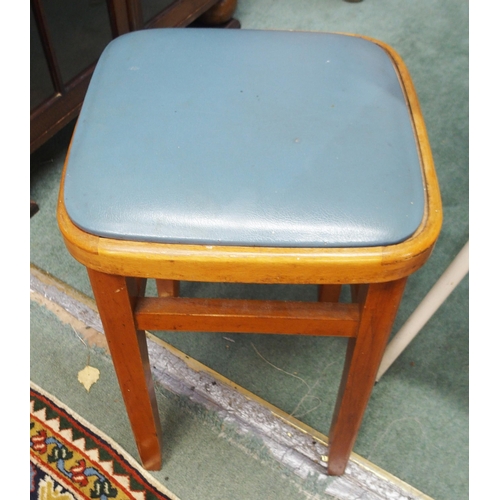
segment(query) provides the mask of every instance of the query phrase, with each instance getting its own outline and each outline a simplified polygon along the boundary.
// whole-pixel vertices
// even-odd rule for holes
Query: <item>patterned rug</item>
[[[31,382],[30,395],[30,484],[31,500],[84,500],[89,499],[112,500],[180,500],[159,483],[120,447],[64,405]]]

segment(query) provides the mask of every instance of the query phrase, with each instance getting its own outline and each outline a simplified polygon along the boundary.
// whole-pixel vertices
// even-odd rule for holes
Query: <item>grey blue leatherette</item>
[[[361,38],[335,34],[189,28],[148,30],[131,33],[114,40],[103,52],[92,79],[75,132],[65,180],[65,206],[74,224],[91,233],[112,238],[159,242],[292,247],[329,247],[389,245],[407,239],[418,227],[424,215],[424,195],[420,162],[410,116],[396,71],[388,54],[380,46]]]

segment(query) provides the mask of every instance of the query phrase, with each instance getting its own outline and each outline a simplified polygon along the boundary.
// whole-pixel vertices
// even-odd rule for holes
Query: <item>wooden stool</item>
[[[161,29],[135,32],[115,39],[105,50],[97,66],[77,124],[63,174],[58,209],[58,222],[69,252],[87,268],[138,449],[145,469],[161,468],[159,417],[148,360],[144,330],[177,330],[342,336],[349,338],[346,361],[331,427],[328,474],[343,474],[358,432],[408,275],[420,268],[430,255],[441,228],[440,195],[422,115],[408,72],[399,56],[387,45],[358,36],[320,33],[197,29]],[[178,280],[216,282],[319,285],[319,302],[294,302],[185,298],[178,295]],[[338,303],[341,284],[351,285],[353,303]],[[156,279],[159,297],[144,297],[146,279]]]

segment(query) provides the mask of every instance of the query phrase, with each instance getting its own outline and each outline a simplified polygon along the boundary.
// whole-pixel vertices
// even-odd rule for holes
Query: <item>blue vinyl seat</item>
[[[66,173],[65,204],[72,221],[89,233],[112,238],[179,243],[306,247],[329,247],[389,245],[405,240],[416,231],[424,216],[424,197],[420,159],[404,93],[392,61],[384,49],[365,39],[342,35],[306,33],[172,29],[136,32],[113,41],[102,55],[86,97],[73,142]]]

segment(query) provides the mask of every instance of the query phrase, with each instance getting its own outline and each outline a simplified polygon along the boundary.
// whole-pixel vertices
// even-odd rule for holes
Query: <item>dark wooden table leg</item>
[[[386,346],[405,286],[406,278],[391,282],[365,285],[358,288],[358,302],[360,306],[360,322],[357,337],[349,339],[344,370],[338,394],[329,437],[330,444],[328,466],[328,474],[333,475],[340,475],[344,473],[349,457],[354,445],[375,380],[376,374]]]
[[[38,205],[35,201],[31,200],[30,201],[30,218],[34,216],[39,210],[39,206]]]
[[[105,274],[88,268],[90,280],[105,332],[118,380],[140,456],[145,470],[159,470],[161,466],[161,430],[159,416],[147,349],[145,331],[136,330],[133,312],[135,298],[144,293],[145,280]]]
[[[232,17],[237,7],[237,0],[220,0],[216,3],[196,20],[196,25],[209,27],[226,28],[230,28],[237,29],[241,27],[240,22]]]

